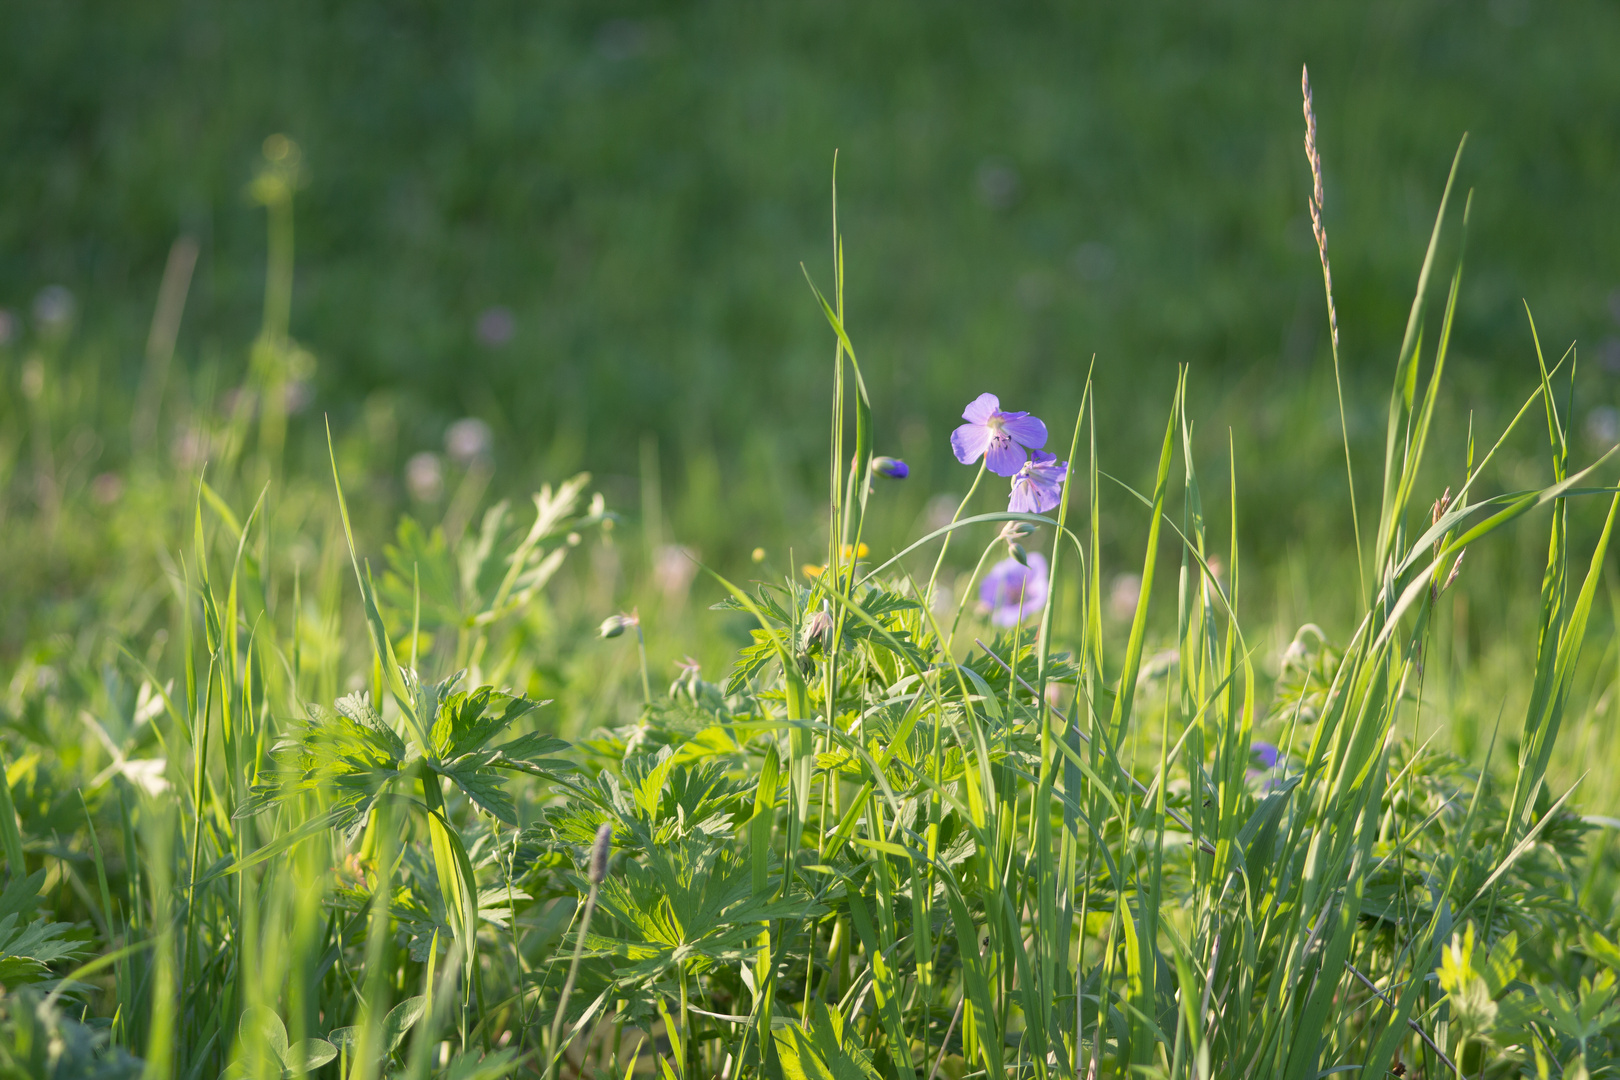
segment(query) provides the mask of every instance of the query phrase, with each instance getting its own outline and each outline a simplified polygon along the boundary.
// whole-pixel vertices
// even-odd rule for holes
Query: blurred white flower
[[[662,545],[655,550],[653,561],[653,575],[655,583],[663,594],[666,601],[673,603],[683,600],[697,571],[697,554],[693,549],[680,545]]]
[[[443,471],[439,456],[428,450],[409,457],[405,470],[405,479],[407,488],[412,497],[418,501],[430,503],[439,500],[443,491]]]
[[[621,62],[636,57],[647,51],[650,43],[650,32],[645,24],[629,18],[616,18],[604,23],[597,31],[596,40],[597,50],[607,59]]]
[[[445,449],[450,458],[460,466],[469,466],[475,461],[488,459],[492,455],[493,436],[489,425],[480,419],[469,417],[456,421],[450,425],[445,434]]]
[[[165,775],[166,769],[166,761],[162,759],[119,760],[113,769],[150,796],[155,797],[161,795],[169,790],[170,785]]]
[[[210,439],[207,432],[199,426],[187,424],[176,429],[170,446],[171,457],[177,467],[184,471],[190,471],[203,462],[208,455]]]
[[[1094,282],[1104,281],[1112,276],[1116,265],[1116,258],[1113,249],[1108,245],[1099,241],[1088,241],[1079,245],[1075,250],[1071,259],[1074,270],[1084,280]]]
[[[504,306],[494,306],[484,310],[478,317],[476,328],[477,337],[482,344],[489,347],[499,347],[510,341],[515,332],[515,319],[512,312]]]
[[[930,498],[925,507],[924,516],[927,531],[933,532],[950,524],[962,499],[959,495],[945,493]]]
[[[43,363],[38,356],[31,356],[23,365],[21,373],[21,388],[24,395],[28,400],[38,400],[44,392],[45,382],[45,372]]]
[[[1116,619],[1127,620],[1133,617],[1139,601],[1142,583],[1141,575],[1134,573],[1120,573],[1113,578],[1110,588],[1108,603],[1109,611]]]
[[[1016,203],[1021,193],[1021,177],[1014,165],[1004,158],[990,158],[981,162],[976,171],[977,188],[981,201],[993,210],[1006,211]]]
[[[71,322],[75,313],[76,303],[74,296],[67,288],[61,285],[50,285],[41,290],[35,297],[33,303],[33,317],[42,330],[49,332],[59,332],[66,329]]]
[[[92,498],[99,504],[104,506],[113,504],[121,497],[124,487],[124,482],[118,474],[113,472],[103,472],[95,477],[91,483],[91,490]]]
[[[137,693],[136,703],[132,719],[133,725],[137,728],[161,715],[166,707],[166,695],[173,686],[173,680],[166,684],[162,693],[150,681],[144,679]]]
[[[1600,449],[1608,449],[1620,441],[1620,412],[1611,406],[1599,406],[1588,412],[1585,421],[1585,431],[1590,442]]]

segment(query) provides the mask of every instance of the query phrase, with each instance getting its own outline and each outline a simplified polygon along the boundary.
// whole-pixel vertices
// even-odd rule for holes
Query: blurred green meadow
[[[1449,445],[1500,423],[1536,372],[1523,302],[1556,352],[1580,342],[1570,427],[1583,451],[1612,442],[1620,367],[1620,241],[1608,204],[1620,111],[1620,17],[1607,5],[1494,0],[1487,5],[1139,6],[1126,10],[948,5],[693,6],[485,5],[467,14],[429,8],[61,4],[25,11],[1,45],[0,304],[5,305],[4,574],[0,651],[12,663],[32,645],[112,617],[101,598],[138,588],[123,571],[173,548],[177,495],[210,455],[207,431],[236,417],[266,299],[266,228],[253,179],[281,167],[292,181],[288,477],[322,475],[327,421],[365,483],[373,551],[405,512],[432,524],[586,469],[645,550],[595,604],[631,603],[656,549],[679,544],[736,573],[761,546],[775,569],[793,569],[816,521],[824,466],[825,339],[804,276],[827,281],[835,150],[853,329],[869,362],[879,451],[907,459],[912,479],[890,488],[874,542],[892,546],[968,483],[943,439],[962,402],[985,389],[1054,415],[1075,409],[1088,370],[1107,397],[1100,433],[1117,475],[1140,485],[1179,364],[1190,368],[1201,445],[1236,457],[1239,519],[1257,606],[1287,634],[1334,597],[1349,551],[1339,423],[1307,197],[1296,80],[1302,60],[1315,72],[1350,439],[1366,470],[1381,451],[1384,389],[1447,163],[1463,131],[1470,137],[1458,184],[1475,190],[1447,393],[1436,421]],[[197,243],[170,362],[149,347],[164,269],[177,236]],[[1488,649],[1505,590],[1484,589],[1471,641]],[[1540,450],[1529,439],[1509,446],[1503,475],[1528,485]],[[1539,541],[1528,537],[1492,574],[1539,574]],[[1113,551],[1135,551],[1145,526],[1116,515],[1102,525]],[[704,649],[701,619],[682,622],[663,662]],[[482,421],[458,459],[446,437],[463,418]]]
[[[0,805],[0,1080],[29,1074],[29,1046],[77,1046],[48,1075],[148,1076],[861,1075],[1019,1075],[1305,1076],[1393,1054],[1432,1075],[1599,1075],[1618,1060],[1620,594],[1605,526],[1615,463],[1569,481],[1620,441],[1620,230],[1610,204],[1620,158],[1620,12],[1608,4],[1453,1],[1397,5],[477,5],[54,4],[16,13],[0,48],[0,751],[11,808]],[[1002,513],[1006,482],[955,460],[948,435],[982,392],[1044,417],[1071,483],[1027,542],[988,518],[911,548],[958,517]],[[1027,544],[1056,561],[1048,621],[1008,632],[978,590]],[[1341,350],[1335,365],[1311,215],[1298,78],[1311,65]],[[679,949],[634,904],[710,878],[731,898],[677,911]],[[1558,484],[1558,496],[1464,545],[1482,510]],[[1254,1026],[1200,1023],[1216,997],[1254,995]],[[1228,950],[1236,932],[1278,981],[1251,985]],[[1312,908],[1324,859],[1348,893]],[[867,475],[871,454],[905,459],[906,479]],[[1443,230],[1434,222],[1465,132]],[[1421,581],[1430,521],[1438,581]]]

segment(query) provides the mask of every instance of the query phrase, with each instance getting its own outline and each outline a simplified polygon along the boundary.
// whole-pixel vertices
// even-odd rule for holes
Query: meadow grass
[[[1617,503],[1608,472],[1572,446],[1573,357],[1537,360],[1519,408],[1500,429],[1444,439],[1444,378],[1461,277],[1430,287],[1443,236],[1463,223],[1447,185],[1392,378],[1382,460],[1354,475],[1382,479],[1331,554],[1330,615],[1244,630],[1255,578],[1240,537],[1246,474],[1227,435],[1223,483],[1206,485],[1195,388],[1184,371],[1167,403],[1144,485],[1118,476],[1095,418],[1109,396],[1093,381],[1048,445],[1070,468],[1045,512],[1001,510],[985,473],[950,521],[898,535],[871,394],[846,318],[842,235],[825,292],[810,285],[833,350],[825,522],[778,574],[702,565],[664,543],[659,494],[649,481],[638,531],[580,476],[541,487],[530,504],[481,506],[488,476],[470,459],[439,525],[390,520],[368,490],[368,431],[328,433],[319,472],[293,451],[278,396],[297,360],[285,295],[291,260],[273,166],[261,186],[273,228],[264,324],[233,408],[187,414],[198,466],[181,481],[154,450],[102,510],[54,431],[78,400],[70,366],[27,355],[12,418],[30,435],[34,510],[5,524],[17,543],[117,542],[133,562],[52,627],[30,619],[7,686],[0,828],[8,880],[0,901],[0,1071],[9,1076],[296,1077],[571,1075],[693,1077],[1245,1076],[1596,1075],[1615,1064],[1617,820],[1575,813],[1614,798],[1572,774],[1614,762],[1612,593],[1602,579]],[[974,608],[984,576],[1019,579],[1044,564],[1049,599],[1001,623]],[[667,659],[704,633],[735,646],[723,681],[687,664],[666,687]],[[1514,445],[1545,432],[1539,479],[1518,483]],[[1528,535],[1541,546],[1539,584],[1510,569]],[[1457,630],[1459,596],[1504,625]],[[1605,648],[1582,650],[1590,627],[1610,631]],[[1348,420],[1331,435],[1354,458]],[[1117,536],[1140,538],[1122,565]]]

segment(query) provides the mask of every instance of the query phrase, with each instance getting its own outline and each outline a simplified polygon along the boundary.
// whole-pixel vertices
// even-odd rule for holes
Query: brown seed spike
[[[599,885],[606,879],[613,829],[611,823],[603,823],[598,829],[592,849],[590,867],[590,881],[592,885]]]
[[[1327,249],[1327,240],[1323,218],[1324,196],[1321,159],[1317,144],[1317,127],[1307,66],[1302,67],[1302,83],[1303,111],[1306,124],[1305,148],[1313,179],[1312,194],[1308,199],[1313,231],[1323,269],[1332,343],[1336,355],[1339,343],[1336,312],[1332,291],[1331,270]]]

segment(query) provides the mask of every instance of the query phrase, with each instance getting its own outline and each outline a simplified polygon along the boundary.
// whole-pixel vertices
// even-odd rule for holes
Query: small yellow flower
[[[869,553],[869,548],[864,542],[857,545],[843,545],[841,549],[842,558],[846,562],[856,559],[865,558]],[[800,567],[802,572],[806,577],[814,579],[818,577],[825,571],[825,566],[817,564],[805,564]]]

